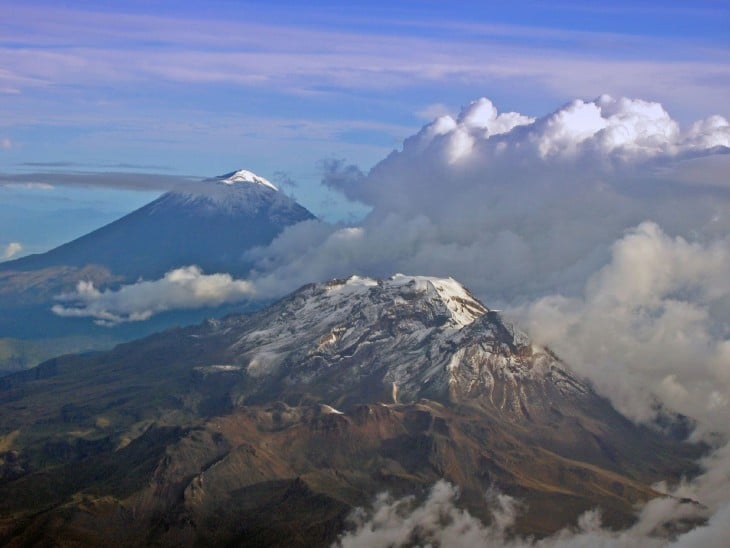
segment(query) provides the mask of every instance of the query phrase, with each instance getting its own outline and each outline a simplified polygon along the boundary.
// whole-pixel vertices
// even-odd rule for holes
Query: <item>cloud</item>
[[[186,309],[218,306],[225,303],[239,302],[251,297],[256,293],[251,282],[233,279],[229,274],[204,274],[197,266],[186,266],[169,271],[163,278],[153,281],[141,281],[134,284],[125,285],[116,290],[98,291],[92,282],[80,281],[75,292],[61,295],[57,299],[62,303],[53,306],[52,311],[59,316],[68,317],[91,317],[100,325],[114,325],[125,322],[143,321],[158,313],[172,309]]]
[[[582,376],[591,380],[598,391],[609,398],[617,409],[635,421],[652,423],[658,412],[668,409],[688,416],[696,423],[692,438],[708,442],[714,451],[700,462],[704,472],[696,478],[673,488],[659,485],[659,489],[679,498],[699,500],[710,509],[709,524],[690,531],[668,546],[721,546],[729,533],[728,516],[730,512],[730,425],[727,420],[730,408],[730,235],[701,242],[668,236],[656,223],[646,222],[630,230],[612,245],[610,262],[588,278],[581,295],[572,298],[554,293],[510,310],[538,343],[549,345]],[[675,499],[660,499],[649,504],[641,514],[666,521],[676,518]],[[629,537],[636,544],[645,545],[643,539]],[[641,517],[639,524],[649,518]]]
[[[340,548],[422,546],[465,548],[484,546],[499,548],[590,548],[598,546],[606,548],[631,548],[638,546],[653,548],[667,547],[678,548],[723,546],[730,531],[730,506],[724,508],[710,519],[707,524],[671,538],[667,532],[672,530],[673,522],[689,518],[700,518],[703,512],[695,505],[670,498],[660,498],[650,502],[639,512],[637,522],[627,530],[617,531],[602,527],[600,511],[592,510],[580,516],[575,526],[561,530],[543,539],[526,538],[509,533],[523,507],[518,500],[492,489],[486,496],[491,508],[491,522],[485,524],[458,506],[459,490],[449,483],[440,479],[420,505],[414,495],[395,500],[387,492],[378,495],[369,509],[357,508],[350,516],[351,530],[343,534],[333,546]]]
[[[19,188],[33,190],[52,190],[56,187],[50,184],[41,182],[27,182],[23,183],[9,183],[3,186],[10,188]]]
[[[671,409],[697,419],[705,431],[721,431],[730,436],[727,418],[730,414],[730,247],[730,236],[705,243],[690,242],[681,237],[671,238],[654,223],[644,222],[613,244],[610,262],[589,278],[581,296],[570,298],[559,295],[545,296],[523,308],[511,311],[539,342],[550,346],[584,376],[592,379],[601,393],[609,394],[616,407],[626,415],[640,421],[648,421],[656,415],[656,398]]]
[[[500,494],[495,495],[495,506],[492,512],[494,525],[488,528],[466,511],[458,508],[455,504],[459,491],[448,482],[441,480],[434,485],[423,504],[417,505],[415,497],[406,497],[396,501],[385,492],[376,498],[370,511],[358,509],[350,517],[354,530],[343,535],[335,545],[339,548],[372,548],[414,545],[445,546],[493,546],[504,543],[506,529],[512,525],[516,516],[516,504],[513,498]]]
[[[21,186],[27,188],[41,188],[46,189],[58,186],[90,188],[109,188],[127,190],[165,191],[173,189],[177,186],[195,180],[199,180],[203,177],[197,177],[151,173],[107,172],[75,171],[44,171],[46,172],[22,173],[0,173],[0,187],[7,186]],[[120,169],[126,167],[132,168],[132,165],[118,164],[114,166]],[[47,167],[55,167],[55,163],[50,163]]]
[[[347,164],[344,159],[325,159],[320,161],[320,168],[322,173],[321,182],[325,187],[341,190],[360,182],[364,178],[364,174],[357,165]]]
[[[675,542],[671,543],[669,548],[691,548],[722,547],[730,536],[730,505],[727,505],[711,517],[707,525],[698,527],[683,535]]]
[[[0,149],[9,149],[13,147],[13,142],[8,138],[2,138],[4,139],[0,139]]]
[[[51,161],[49,162],[23,162],[16,165],[39,168],[83,167],[84,168],[91,167],[102,168],[125,169],[132,169],[136,170],[143,169],[149,169],[165,171],[171,171],[175,169],[170,166],[151,164],[117,163],[107,164],[85,163],[62,161]]]
[[[3,260],[12,258],[23,250],[23,246],[17,242],[11,242],[6,245],[2,251],[1,257]]]
[[[256,9],[260,20],[248,11],[243,18],[236,9],[225,18],[212,16],[192,22],[186,14],[128,13],[56,8],[40,11],[31,7],[0,11],[0,16],[11,23],[7,42],[16,46],[3,49],[4,70],[0,77],[0,86],[12,89],[59,87],[65,83],[92,86],[112,81],[116,86],[183,82],[195,85],[220,84],[267,89],[278,93],[321,94],[323,89],[360,94],[362,89],[381,90],[439,85],[466,89],[485,82],[504,91],[527,90],[540,96],[594,95],[607,88],[690,103],[697,96],[720,108],[728,91],[727,51],[715,40],[710,48],[690,34],[640,36],[635,32],[624,34],[498,24],[481,24],[471,15],[461,15],[452,10],[437,17],[403,18],[403,12],[380,8],[376,33],[369,24],[353,28],[348,17],[322,13],[316,25],[294,9],[283,23],[263,23],[278,16],[263,8]],[[287,36],[284,42],[272,41],[270,36]],[[151,32],[158,38],[153,45],[146,38]],[[705,18],[707,29],[719,18]],[[338,43],[336,52],[327,46]]]
[[[277,185],[280,188],[296,189],[299,185],[292,177],[289,173],[282,171],[277,171],[272,174],[272,179]]]
[[[418,117],[424,119],[428,120],[432,120],[439,117],[451,114],[451,109],[446,105],[442,103],[432,103],[420,109],[415,112]]]
[[[639,167],[650,170],[678,163],[684,159],[730,152],[730,126],[725,118],[716,115],[697,122],[684,132],[659,103],[604,95],[593,101],[576,100],[537,120],[514,112],[499,113],[489,99],[479,99],[463,110],[459,117],[441,116],[405,141],[401,152],[393,154],[374,168],[372,174],[361,185],[343,189],[350,198],[371,205],[400,210],[401,202],[393,202],[393,188],[415,194],[425,190],[458,194],[468,187],[485,187],[489,184],[512,182],[511,192],[541,180],[556,186],[555,176],[580,180],[583,187],[590,183],[589,176],[614,181]],[[385,177],[404,177],[399,183],[383,184]],[[459,186],[446,184],[455,179]]]
[[[730,182],[723,168],[730,142],[730,128],[722,117],[711,117],[683,130],[658,103],[603,96],[593,101],[574,101],[536,120],[518,113],[500,113],[487,98],[473,102],[456,119],[445,115],[431,122],[366,174],[343,160],[323,161],[323,184],[372,209],[359,228],[359,237],[335,237],[337,227],[306,254],[298,254],[296,247],[277,242],[259,270],[268,284],[282,279],[281,291],[291,290],[293,279],[304,284],[329,272],[335,275],[353,273],[383,276],[399,271],[456,276],[494,307],[558,292],[571,296],[581,292],[587,278],[610,260],[611,246],[628,229],[650,219],[669,233],[692,239],[722,238],[730,232]],[[703,173],[700,183],[692,175]]]

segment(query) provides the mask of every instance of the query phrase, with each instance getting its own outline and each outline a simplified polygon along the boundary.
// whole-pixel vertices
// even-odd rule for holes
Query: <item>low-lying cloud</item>
[[[505,542],[507,529],[514,524],[518,506],[517,501],[511,497],[498,493],[493,493],[492,526],[488,527],[468,512],[457,507],[458,489],[443,479],[435,484],[423,504],[416,504],[416,498],[411,496],[395,500],[387,493],[378,494],[370,510],[358,509],[349,517],[355,529],[343,535],[335,545],[339,548],[372,548],[400,546],[495,546]]]
[[[490,547],[502,548],[632,548],[639,546],[650,548],[710,548],[723,546],[730,533],[730,506],[723,508],[704,525],[672,537],[661,531],[672,530],[671,520],[702,518],[702,510],[696,505],[686,503],[674,498],[662,498],[651,501],[639,513],[637,522],[627,530],[617,531],[602,527],[600,511],[594,509],[580,516],[575,526],[561,530],[543,539],[526,538],[509,534],[523,507],[518,500],[494,490],[487,494],[491,507],[491,523],[485,524],[458,505],[459,490],[442,479],[434,485],[424,501],[418,505],[414,496],[394,499],[387,493],[379,494],[369,509],[356,509],[350,517],[352,529],[340,537],[333,547],[340,548],[381,548],[408,546],[422,546],[458,548]]]
[[[15,256],[23,250],[23,246],[18,242],[10,242],[4,246],[0,250],[0,259],[5,260],[9,259]]]
[[[113,290],[99,291],[92,282],[80,281],[75,292],[61,295],[56,299],[61,302],[52,307],[52,311],[59,316],[70,317],[91,317],[97,323],[103,325],[115,325],[120,323],[146,320],[155,314],[172,309],[189,309],[218,306],[225,303],[239,302],[255,295],[253,284],[247,281],[234,279],[228,274],[205,274],[196,266],[187,266],[169,271],[163,278],[153,281],[142,281]]]

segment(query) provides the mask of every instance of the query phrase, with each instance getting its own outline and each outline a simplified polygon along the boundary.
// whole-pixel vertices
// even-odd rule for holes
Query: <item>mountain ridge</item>
[[[86,535],[88,545],[111,535],[164,545],[191,544],[212,538],[217,542],[306,545],[329,545],[346,526],[346,514],[386,489],[398,496],[422,492],[442,477],[462,488],[462,504],[482,520],[491,519],[483,493],[493,485],[526,503],[527,510],[516,525],[519,533],[545,535],[571,524],[583,512],[600,506],[607,524],[622,527],[634,520],[635,505],[660,495],[650,485],[698,472],[694,461],[703,450],[630,422],[548,350],[532,344],[529,338],[451,279],[397,275],[385,280],[356,277],[305,286],[262,310],[204,322],[200,325],[173,329],[93,355],[59,357],[30,372],[0,379],[0,439],[7,447],[0,470],[0,541],[22,543],[39,532],[58,541]],[[49,495],[42,501],[20,495],[41,489]],[[100,470],[115,470],[107,482],[98,481]]]

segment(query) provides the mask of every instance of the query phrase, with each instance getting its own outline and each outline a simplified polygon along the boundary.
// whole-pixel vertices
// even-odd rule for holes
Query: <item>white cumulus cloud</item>
[[[273,245],[253,253],[260,263],[254,280],[265,284],[271,293],[282,293],[323,277],[353,273],[386,277],[398,270],[456,277],[495,307],[557,293],[575,297],[581,292],[588,277],[610,261],[612,245],[629,229],[650,220],[667,233],[691,241],[722,240],[730,231],[730,127],[723,116],[711,116],[683,129],[658,102],[603,96],[593,101],[576,100],[536,120],[518,113],[500,113],[488,99],[479,99],[464,109],[458,117],[441,116],[404,141],[402,150],[392,153],[367,173],[343,162],[326,163],[324,184],[372,208],[359,227],[358,238],[346,241],[333,236],[342,227],[298,228],[286,231]],[[312,239],[304,245],[305,231]]]
[[[171,309],[185,309],[218,306],[225,303],[242,301],[254,295],[253,285],[247,281],[234,279],[228,274],[205,274],[196,266],[186,266],[169,271],[162,279],[151,281],[141,281],[134,284],[125,285],[116,290],[97,290],[92,282],[80,281],[75,292],[58,296],[60,303],[52,306],[52,311],[59,316],[72,317],[92,317],[98,324],[113,325],[124,322],[148,320],[152,315]]]
[[[690,242],[681,237],[671,238],[654,223],[646,222],[633,229],[613,245],[610,262],[589,278],[581,296],[573,297],[551,295],[540,298],[523,309],[513,311],[536,340],[550,346],[583,375],[592,379],[600,391],[611,396],[614,403],[623,413],[638,420],[649,420],[656,412],[654,396],[673,410],[698,419],[703,428],[714,431],[723,430],[730,436],[730,343],[730,237],[704,243]]]

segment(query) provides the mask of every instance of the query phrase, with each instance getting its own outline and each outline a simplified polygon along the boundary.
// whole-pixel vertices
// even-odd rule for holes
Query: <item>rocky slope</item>
[[[492,485],[523,500],[526,509],[517,526],[520,533],[545,534],[570,523],[584,510],[601,506],[606,522],[617,526],[631,521],[636,503],[657,495],[650,484],[694,471],[692,462],[701,451],[624,419],[547,349],[541,348],[453,280],[398,275],[383,281],[356,277],[307,286],[260,312],[209,321],[199,326],[169,331],[94,356],[57,358],[30,371],[0,379],[0,446],[4,451],[0,497],[0,540],[20,546],[41,538],[95,545],[112,536],[128,543],[280,545],[324,545],[337,538],[351,510],[386,489],[396,494],[421,493],[443,477],[462,487],[461,503],[483,519],[490,519],[483,493]]]

